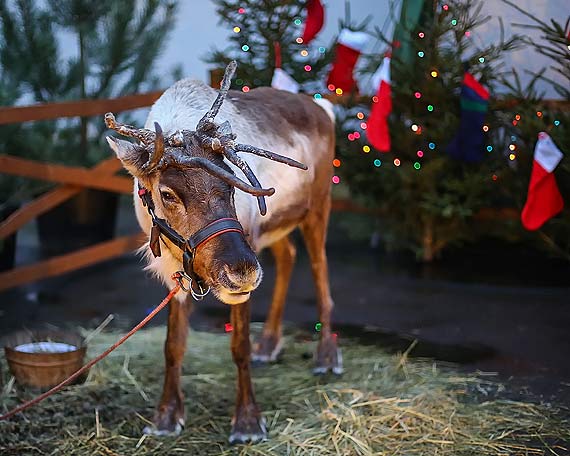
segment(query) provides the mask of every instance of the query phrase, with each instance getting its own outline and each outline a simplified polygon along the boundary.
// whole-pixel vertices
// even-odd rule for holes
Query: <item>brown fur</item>
[[[240,114],[252,119],[262,131],[268,135],[277,135],[281,138],[288,139],[290,144],[294,144],[289,133],[295,131],[304,132],[321,137],[327,137],[330,133],[331,122],[326,112],[313,101],[311,97],[303,94],[296,94],[267,87],[260,87],[245,93],[237,91],[230,91],[229,98],[239,109]]]

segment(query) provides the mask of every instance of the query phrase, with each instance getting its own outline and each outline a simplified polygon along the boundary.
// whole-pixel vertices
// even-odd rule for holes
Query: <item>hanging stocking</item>
[[[489,92],[468,72],[465,72],[462,84],[460,104],[461,104],[460,124],[457,133],[447,148],[447,152],[453,158],[467,162],[477,162],[483,160],[485,155],[484,146],[484,137],[482,128],[488,109]]]
[[[271,87],[278,89],[287,91],[295,93],[299,92],[300,87],[299,83],[281,68],[281,55],[280,44],[277,42],[274,43],[275,55],[275,68],[274,73],[272,78]]]
[[[389,152],[391,147],[387,119],[392,110],[391,88],[390,69],[391,57],[387,55],[376,72],[373,77],[373,82],[378,85],[376,94],[377,100],[373,102],[370,114],[367,123],[366,133],[368,140],[372,146],[380,151],[385,152]]]
[[[324,9],[320,1],[321,0],[309,0],[307,6],[307,16],[303,33],[302,37],[304,45],[308,45],[315,37],[324,25]]]
[[[343,29],[338,38],[336,48],[336,54],[331,71],[328,77],[327,84],[331,90],[340,89],[344,92],[350,92],[357,87],[353,77],[354,68],[357,61],[368,40],[368,35],[363,32],[357,32],[347,29]]]
[[[548,134],[541,132],[535,147],[533,166],[529,186],[527,200],[521,214],[521,220],[524,227],[528,230],[537,230],[547,221],[552,217],[562,211],[564,203],[556,182],[555,176],[553,172],[563,157],[562,153],[557,147]]]

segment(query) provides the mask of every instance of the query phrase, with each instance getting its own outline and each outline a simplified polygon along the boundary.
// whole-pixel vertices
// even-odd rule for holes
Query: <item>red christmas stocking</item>
[[[336,49],[336,57],[328,77],[327,84],[330,90],[340,89],[344,92],[351,92],[356,86],[353,76],[354,68],[360,54],[366,45],[369,36],[363,32],[357,32],[347,29],[343,29],[338,37]]]
[[[274,42],[275,56],[275,68],[271,84],[271,87],[278,89],[287,91],[295,93],[298,93],[300,89],[299,83],[281,68],[281,48],[279,42]]]
[[[390,67],[391,58],[386,56],[372,79],[378,88],[376,94],[377,99],[373,102],[370,114],[367,123],[367,128],[366,132],[368,140],[372,146],[382,152],[386,152],[390,151],[391,146],[387,120],[392,110],[391,88]]]
[[[521,220],[524,227],[528,230],[537,230],[547,221],[552,217],[562,211],[564,203],[556,182],[553,172],[561,160],[563,156],[562,152],[556,146],[548,134],[541,132],[535,148],[533,167],[528,192],[527,200],[521,215]]]
[[[307,45],[314,39],[323,26],[324,22],[324,9],[320,1],[321,0],[309,0],[307,6],[307,16],[304,29],[303,36],[302,34],[303,43]]]

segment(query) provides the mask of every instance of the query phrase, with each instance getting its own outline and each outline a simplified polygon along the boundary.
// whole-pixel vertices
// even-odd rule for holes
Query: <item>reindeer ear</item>
[[[108,136],[106,138],[109,145],[123,165],[127,171],[135,177],[140,178],[142,174],[142,168],[148,159],[148,152],[142,146],[123,140]]]

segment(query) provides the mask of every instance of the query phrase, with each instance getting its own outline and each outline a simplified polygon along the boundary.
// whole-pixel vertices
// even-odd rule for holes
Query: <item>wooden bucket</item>
[[[78,334],[59,331],[46,331],[21,331],[8,336],[3,339],[4,344],[5,356],[12,374],[20,385],[42,389],[48,389],[58,384],[83,366],[86,349],[83,338]]]

